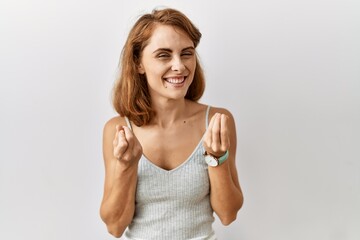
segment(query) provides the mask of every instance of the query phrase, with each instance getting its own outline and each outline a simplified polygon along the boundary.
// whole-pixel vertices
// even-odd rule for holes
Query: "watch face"
[[[218,161],[213,157],[209,155],[205,155],[205,160],[208,165],[213,167],[218,165]]]

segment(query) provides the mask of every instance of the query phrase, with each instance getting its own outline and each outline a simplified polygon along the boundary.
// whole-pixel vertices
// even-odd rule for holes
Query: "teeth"
[[[186,79],[183,77],[179,77],[181,78],[167,78],[166,81],[170,83],[177,84],[181,83]]]

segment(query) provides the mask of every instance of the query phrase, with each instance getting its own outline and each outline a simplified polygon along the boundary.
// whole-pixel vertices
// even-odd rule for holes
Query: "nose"
[[[171,69],[172,71],[181,72],[185,70],[185,65],[183,63],[181,58],[174,58],[172,64]]]

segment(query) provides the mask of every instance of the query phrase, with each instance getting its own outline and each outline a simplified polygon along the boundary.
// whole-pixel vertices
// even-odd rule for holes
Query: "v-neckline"
[[[201,145],[202,147],[202,142],[206,133],[209,123],[209,119],[210,105],[208,105],[205,114],[205,130],[199,142],[196,146],[192,153],[191,153],[189,157],[180,164],[174,168],[169,170],[167,170],[159,166],[153,162],[142,153],[142,157],[141,158],[143,159],[152,166],[160,171],[168,173],[171,173],[179,169],[180,169],[190,161],[192,157],[200,147]],[[128,117],[125,116],[125,119],[128,127],[132,130],[131,122],[129,121]]]
[[[156,169],[157,169],[160,171],[168,173],[171,173],[180,169],[190,161],[193,156],[198,150],[202,145],[202,142],[206,132],[206,129],[205,131],[199,142],[196,146],[194,150],[192,152],[187,159],[177,166],[176,167],[169,170],[167,170],[159,166],[153,162],[143,154],[142,153],[142,158],[148,163]]]

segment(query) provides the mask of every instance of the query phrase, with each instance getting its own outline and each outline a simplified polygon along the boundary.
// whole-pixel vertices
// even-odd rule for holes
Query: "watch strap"
[[[229,155],[229,151],[227,150],[224,155],[220,157],[216,157],[211,154],[210,154],[206,151],[205,150],[204,156],[208,156],[216,160],[217,161],[217,165],[215,166],[220,165],[227,160],[227,159]]]
[[[220,166],[224,161],[225,163],[225,159],[226,161],[229,155],[229,151],[227,150],[224,155],[218,158],[219,164]]]

